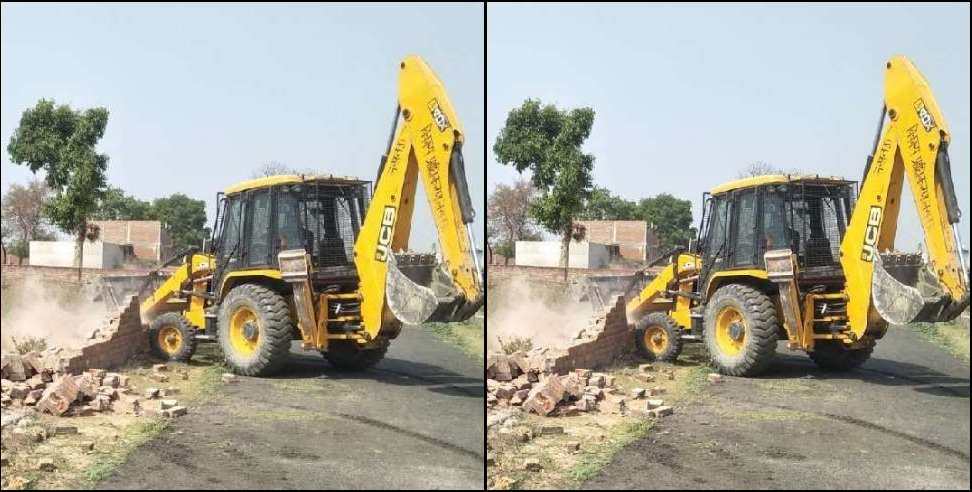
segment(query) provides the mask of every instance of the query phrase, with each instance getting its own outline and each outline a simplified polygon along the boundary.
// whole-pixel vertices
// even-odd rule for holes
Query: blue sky
[[[45,97],[79,108],[103,105],[110,110],[109,125],[99,148],[110,156],[109,182],[145,200],[180,192],[206,201],[211,221],[216,191],[248,177],[262,163],[273,159],[295,167],[373,179],[386,142],[395,103],[398,63],[407,54],[421,54],[444,82],[466,132],[465,156],[473,203],[484,203],[484,32],[483,7],[477,4],[413,6],[366,5],[352,6],[265,4],[165,5],[9,5],[2,5],[2,61],[0,135],[4,150],[23,110]],[[428,251],[435,239],[434,227],[423,195],[416,210],[411,248]],[[11,164],[3,151],[1,189],[32,177],[25,167]],[[484,209],[478,208],[476,230],[482,230]]]
[[[666,192],[693,202],[696,223],[702,192],[732,178],[751,161],[764,161],[781,167],[859,179],[873,139],[882,100],[884,62],[894,54],[908,55],[928,79],[952,131],[951,154],[955,184],[964,213],[961,229],[966,245],[969,241],[969,118],[970,56],[969,5],[826,6],[634,5],[487,5],[487,149],[491,148],[509,110],[529,97],[566,107],[591,106],[597,111],[593,130],[585,148],[595,156],[594,181],[631,200]],[[910,199],[902,209],[897,247],[914,251],[922,233]],[[491,149],[487,157],[487,190],[518,177],[514,169],[497,164]]]

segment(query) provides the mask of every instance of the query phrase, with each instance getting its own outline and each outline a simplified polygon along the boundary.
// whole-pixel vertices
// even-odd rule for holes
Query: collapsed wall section
[[[564,374],[577,368],[594,369],[606,366],[620,357],[632,351],[634,342],[633,332],[629,329],[626,316],[624,297],[616,296],[603,315],[598,317],[590,326],[580,332],[575,342],[553,358],[549,365],[552,371],[558,374]]]
[[[88,369],[109,369],[121,366],[133,358],[146,352],[148,348],[147,332],[142,328],[138,298],[131,295],[120,309],[113,313],[107,313],[104,323],[87,334],[85,341],[75,348],[51,347],[40,353],[33,352],[20,356],[4,354],[3,377],[15,381],[21,381],[25,379],[23,371],[15,369],[21,360],[29,360],[38,374],[44,370],[54,373],[79,374]]]
[[[76,355],[63,359],[65,372],[78,373],[90,368],[98,368],[109,369],[120,366],[135,356],[144,353],[148,348],[148,339],[146,331],[142,327],[138,298],[134,296],[129,296],[127,304],[123,304],[117,312],[110,316],[103,326],[94,330],[89,343],[81,348]]]

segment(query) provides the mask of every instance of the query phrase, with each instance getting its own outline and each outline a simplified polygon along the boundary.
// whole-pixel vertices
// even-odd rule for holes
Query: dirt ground
[[[635,410],[644,409],[646,399],[632,399],[629,393],[636,388],[663,388],[665,393],[651,398],[663,399],[666,405],[674,406],[677,412],[682,403],[691,400],[706,385],[705,378],[710,369],[699,366],[697,354],[690,354],[685,362],[675,365],[656,363],[653,371],[647,372],[657,379],[650,383],[639,377],[638,364],[646,362],[632,358],[598,371],[615,378],[615,395],[608,392],[598,404],[598,411],[570,416],[540,416],[523,412],[515,414],[516,424],[510,427],[511,434],[499,434],[500,425],[490,429],[487,436],[493,463],[488,466],[487,489],[563,489],[576,488],[580,482],[593,475],[612,459],[613,453],[650,432],[656,423]],[[539,459],[542,470],[523,470],[526,459]],[[628,411],[622,416],[617,402],[621,398],[626,400]],[[562,428],[562,432],[544,434],[543,429],[550,426]],[[670,380],[663,371],[674,370],[674,379]],[[503,413],[508,409],[498,408],[495,413]],[[577,444],[577,449],[567,447],[571,443]],[[530,438],[524,439],[525,432]]]
[[[335,370],[317,353],[303,353],[295,345],[293,369],[276,378],[241,378],[238,384],[221,386],[208,403],[172,423],[168,432],[137,449],[99,488],[107,489],[282,488],[467,488],[482,489],[484,478],[484,386],[482,364],[422,328],[409,328],[393,342],[386,358],[373,369],[362,373],[343,373]]]
[[[127,406],[116,400],[113,411],[84,416],[55,416],[40,414],[35,424],[30,427],[36,431],[43,429],[50,437],[38,443],[24,443],[14,440],[3,440],[3,455],[10,463],[3,466],[3,489],[67,489],[88,487],[111,471],[129,452],[167,427],[168,421],[160,417],[135,416],[125,410]],[[221,369],[207,362],[195,361],[191,364],[169,364],[170,382],[160,383],[149,379],[151,365],[159,362],[146,358],[113,371],[129,376],[133,395],[140,395],[149,387],[174,388],[180,392],[171,398],[188,407],[190,412],[194,411],[194,403],[200,400],[218,384]],[[55,471],[37,471],[37,463],[39,458],[52,458],[56,467]],[[67,426],[76,428],[76,433],[55,433],[56,427]],[[177,370],[187,370],[189,376],[187,380],[177,377]],[[147,408],[159,403],[142,399]]]
[[[781,356],[765,377],[754,379],[726,378],[725,383],[708,386],[694,404],[683,406],[672,416],[657,423],[647,436],[622,449],[598,475],[582,485],[587,489],[684,489],[689,488],[752,489],[859,488],[863,489],[900,488],[968,489],[970,484],[969,365],[909,329],[896,329],[879,342],[873,357],[858,371],[838,375],[821,372],[802,354],[785,352],[781,345]]]

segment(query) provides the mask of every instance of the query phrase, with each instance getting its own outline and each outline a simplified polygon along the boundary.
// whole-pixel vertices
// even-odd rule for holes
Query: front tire
[[[218,341],[227,366],[235,373],[248,376],[263,376],[270,375],[280,370],[287,363],[294,325],[288,306],[283,296],[263,286],[254,284],[245,284],[233,288],[226,297],[221,306],[218,321]]]
[[[775,356],[779,325],[774,305],[767,295],[751,287],[740,284],[732,284],[719,288],[712,297],[706,307],[704,332],[703,337],[712,364],[723,374],[735,376],[755,376],[765,371]]]
[[[681,334],[682,330],[672,317],[664,313],[649,313],[636,323],[634,330],[636,346],[642,356],[653,361],[674,362],[680,354],[682,347]]]
[[[182,362],[188,362],[196,350],[196,329],[180,312],[169,312],[158,316],[151,322],[148,333],[151,351],[156,356],[165,361]]]
[[[852,350],[845,347],[842,343],[824,342],[818,342],[815,346],[813,351],[808,353],[809,357],[823,370],[836,372],[849,371],[858,368],[869,359],[873,351],[873,346],[861,349]]]

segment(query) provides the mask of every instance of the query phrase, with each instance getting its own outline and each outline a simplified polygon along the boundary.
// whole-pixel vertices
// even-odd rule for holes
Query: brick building
[[[658,250],[660,246],[659,240],[654,229],[648,227],[647,221],[605,221],[594,220],[590,221],[575,221],[575,223],[586,228],[586,240],[595,243],[618,246],[621,258],[644,262],[658,254]]]
[[[140,221],[107,220],[103,221],[91,221],[100,228],[100,237],[101,241],[122,245],[131,245],[135,257],[142,260],[161,261],[168,258],[172,253],[172,243],[167,231],[163,229],[160,221]]]

